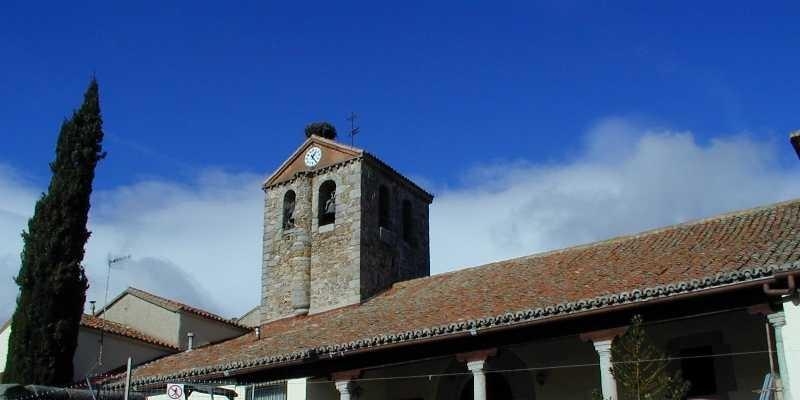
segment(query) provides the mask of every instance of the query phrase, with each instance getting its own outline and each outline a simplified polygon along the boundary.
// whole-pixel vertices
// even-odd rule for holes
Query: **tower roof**
[[[403,182],[411,187],[429,203],[433,200],[433,195],[374,155],[362,149],[346,145],[339,142],[314,135],[307,139],[264,181],[262,188],[266,189],[290,181],[298,172],[310,170],[303,164],[303,156],[310,147],[315,146],[322,148],[325,154],[319,164],[315,166],[312,172],[324,171],[329,168],[358,159],[367,161],[384,171],[399,178]]]
[[[315,146],[332,151],[335,156],[321,160],[316,169],[318,169],[360,157],[364,154],[364,150],[346,145],[335,141],[318,136],[312,135],[303,142],[263,183],[264,188],[277,184],[290,179],[300,170],[305,170],[306,168],[303,164],[302,157],[308,148]]]

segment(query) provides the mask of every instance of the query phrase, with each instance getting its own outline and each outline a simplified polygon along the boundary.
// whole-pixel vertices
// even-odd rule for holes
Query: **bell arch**
[[[290,189],[284,194],[283,203],[283,211],[282,226],[284,230],[291,229],[295,227],[295,220],[294,216],[296,204],[296,195],[295,191]]]
[[[336,215],[336,183],[332,180],[327,180],[320,185],[318,195],[318,225],[321,226],[335,223]]]

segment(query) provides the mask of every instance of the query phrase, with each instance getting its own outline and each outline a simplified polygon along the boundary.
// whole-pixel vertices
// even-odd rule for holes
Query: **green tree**
[[[77,342],[78,330],[84,304],[87,281],[82,264],[85,244],[90,234],[86,227],[96,163],[104,157],[101,144],[103,136],[97,81],[93,78],[84,96],[84,101],[79,110],[73,112],[72,119],[63,121],[57,143],[55,160],[50,164],[52,175],[48,190],[36,203],[34,215],[28,222],[28,228],[22,235],[24,246],[21,255],[21,268],[15,280],[20,289],[12,322],[12,329],[9,341],[9,353],[3,378],[8,383],[52,385],[63,385],[71,382],[73,373],[72,361]]]
[[[642,326],[642,317],[638,315],[633,317],[631,324],[624,334],[614,339],[611,350],[612,372],[617,384],[618,400],[678,400],[684,398],[689,388],[689,383],[682,380],[680,370],[669,375],[667,356],[651,342]],[[603,399],[599,393],[595,393],[595,399]]]
[[[328,139],[333,140],[337,137],[337,133],[336,129],[333,125],[328,122],[315,122],[308,124],[305,128],[305,133],[306,137],[310,137],[312,135],[323,137]]]

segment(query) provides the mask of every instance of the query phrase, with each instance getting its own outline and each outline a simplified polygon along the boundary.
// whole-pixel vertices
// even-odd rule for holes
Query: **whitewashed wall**
[[[240,336],[246,332],[246,329],[238,328],[226,323],[201,317],[188,312],[180,312],[180,323],[178,333],[180,337],[179,343],[181,349],[185,349],[188,344],[187,334],[191,331],[194,335],[194,348]]]
[[[96,330],[81,327],[78,338],[78,345],[73,360],[74,371],[72,379],[76,381],[83,380],[88,375],[97,375],[126,365],[128,357],[133,357],[133,365],[138,365],[154,359],[175,352],[168,349],[125,337],[106,333],[104,337],[103,354],[103,365],[97,365],[99,350],[100,333]]]
[[[179,314],[148,302],[132,295],[125,295],[104,312],[104,317],[111,321],[132,327],[141,332],[162,340],[167,343],[176,346],[180,344],[179,329]]]
[[[0,333],[0,375],[4,371],[6,364],[8,352],[8,346],[9,338],[11,331],[11,324],[9,323],[7,327]]]
[[[786,321],[782,334],[784,349],[784,354],[787,370],[782,372],[782,376],[784,384],[788,383],[791,393],[791,399],[784,398],[784,400],[797,400],[800,396],[800,306],[797,299],[790,300],[783,302],[784,313]]]

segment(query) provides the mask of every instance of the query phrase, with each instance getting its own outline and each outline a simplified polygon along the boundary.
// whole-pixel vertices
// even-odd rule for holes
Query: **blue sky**
[[[581,145],[580,137],[590,124],[609,115],[634,116],[679,130],[691,130],[701,141],[715,134],[747,132],[755,136],[784,138],[790,130],[798,129],[800,44],[799,3],[771,2],[766,7],[750,2],[608,2],[550,2],[454,3],[382,5],[375,2],[351,3],[243,2],[235,6],[214,2],[138,2],[132,5],[115,2],[4,2],[0,11],[0,89],[5,100],[0,105],[5,161],[25,170],[36,182],[46,182],[53,144],[61,119],[77,106],[89,76],[96,72],[101,84],[109,157],[102,167],[97,185],[102,188],[153,175],[183,178],[197,168],[213,165],[229,169],[268,173],[298,142],[304,125],[311,120],[329,120],[345,132],[350,110],[361,114],[362,133],[357,142],[412,175],[422,175],[441,183],[453,183],[462,171],[478,162],[519,158],[552,161],[567,159]]]
[[[5,205],[0,207],[0,262],[5,288],[18,267],[19,234],[39,192],[46,187],[58,125],[77,105],[93,72],[100,81],[108,157],[99,165],[92,219],[95,234],[87,250],[87,269],[93,282],[101,282],[102,261],[107,253],[135,253],[131,265],[156,271],[168,269],[195,288],[173,295],[233,315],[257,303],[260,214],[258,182],[302,141],[302,129],[309,121],[329,120],[346,133],[350,111],[359,113],[361,132],[355,141],[438,194],[432,210],[432,262],[434,273],[588,241],[799,196],[798,163],[786,140],[789,132],[800,128],[800,31],[798,2],[594,2],[560,1],[504,3],[490,2],[364,3],[222,2],[6,2],[0,4],[0,186]],[[202,299],[221,264],[228,264],[254,282],[246,299]],[[161,291],[157,278],[146,282],[135,270],[117,278],[114,290],[131,284]],[[463,220],[477,210],[497,218]],[[0,317],[14,299],[0,297]],[[478,236],[481,243],[463,251],[465,243]]]

